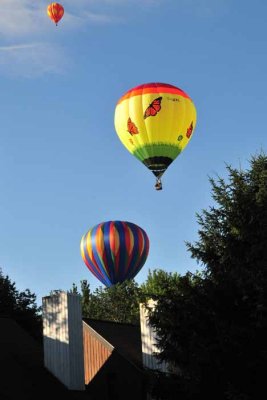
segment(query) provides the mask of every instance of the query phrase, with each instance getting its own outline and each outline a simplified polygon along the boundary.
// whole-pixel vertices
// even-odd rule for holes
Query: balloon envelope
[[[150,83],[141,85],[130,90],[121,97],[116,106],[114,119],[115,129],[121,141],[128,151],[148,167],[156,177],[160,178],[169,166],[187,145],[191,139],[196,123],[196,109],[190,97],[182,90],[170,84],[158,83]]]
[[[47,13],[50,19],[57,24],[60,21],[64,14],[64,9],[62,5],[58,3],[54,2],[50,4],[49,4],[47,8]]]
[[[109,287],[117,283],[121,283],[126,280],[134,278],[143,266],[147,258],[149,250],[149,240],[145,231],[134,223],[123,221],[110,221],[103,222],[95,226],[91,229],[82,237],[80,247],[82,258],[89,270],[105,285]]]

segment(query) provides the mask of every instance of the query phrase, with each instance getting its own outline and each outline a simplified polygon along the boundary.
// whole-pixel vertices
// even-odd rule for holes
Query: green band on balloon
[[[179,155],[181,151],[180,147],[169,144],[163,143],[152,143],[154,144],[149,144],[136,148],[132,154],[142,162],[145,158],[146,159],[150,157],[167,157],[172,159],[173,160]]]

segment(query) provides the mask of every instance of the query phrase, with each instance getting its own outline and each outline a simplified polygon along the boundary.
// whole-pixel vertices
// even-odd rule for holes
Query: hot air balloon
[[[196,123],[196,109],[190,97],[182,90],[172,85],[163,83],[149,83],[135,87],[124,94],[119,100],[116,106],[114,119],[115,129],[123,145],[156,176],[156,183],[155,187],[158,191],[162,189],[161,177],[169,166],[188,144],[191,139]]]
[[[82,259],[88,268],[96,278],[106,286],[109,287],[117,283],[121,283],[129,279],[133,279],[142,268],[147,258],[149,250],[149,240],[145,231],[134,223],[122,221],[110,221],[100,223],[92,228],[82,237],[80,247]]]
[[[54,2],[50,4],[49,4],[47,8],[47,13],[51,20],[57,25],[59,21],[60,21],[64,14],[64,9],[62,5],[58,3]]]

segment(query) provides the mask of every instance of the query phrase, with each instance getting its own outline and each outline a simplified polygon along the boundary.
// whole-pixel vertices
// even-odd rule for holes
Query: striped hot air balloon
[[[166,170],[187,145],[191,139],[196,123],[196,110],[194,104],[188,95],[182,90],[172,85],[163,83],[147,83],[134,88],[125,93],[119,100],[116,107],[114,121],[115,125],[115,129],[121,141],[128,151],[144,164],[157,177],[156,189],[161,189],[161,185],[160,178]]]
[[[117,283],[121,283],[129,279],[133,279],[142,268],[147,258],[149,250],[149,240],[145,231],[134,223],[123,221],[110,221],[103,222],[95,226],[91,229],[82,237],[80,247],[82,259],[88,268],[96,278],[106,286],[109,287]]]

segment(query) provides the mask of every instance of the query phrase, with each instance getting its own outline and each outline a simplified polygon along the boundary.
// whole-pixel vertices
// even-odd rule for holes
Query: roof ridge
[[[116,321],[104,320],[95,318],[83,317],[82,316],[82,320],[84,321],[88,320],[86,321],[93,321],[107,323],[121,325],[126,325],[136,327],[140,327],[140,324],[129,323],[125,322]]]

